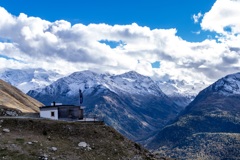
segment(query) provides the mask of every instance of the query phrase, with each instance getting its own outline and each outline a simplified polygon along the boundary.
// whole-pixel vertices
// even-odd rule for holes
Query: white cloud
[[[201,12],[199,12],[196,16],[194,13],[193,17],[194,23],[199,23],[199,19],[203,17],[201,16],[203,16]]]
[[[203,18],[202,21],[201,25],[204,30],[208,30],[216,32],[220,34],[228,35],[229,33],[224,29],[231,30],[231,34],[239,34],[240,32],[240,25],[239,21],[240,15],[240,1],[238,0],[217,0],[209,12],[205,13]]]
[[[100,72],[121,73],[131,70],[135,70],[141,73],[149,76],[182,79],[189,81],[204,81],[205,83],[212,82],[221,77],[227,74],[239,71],[240,67],[240,49],[239,45],[240,39],[239,35],[234,34],[240,32],[237,30],[239,17],[236,7],[230,12],[228,6],[233,4],[237,6],[239,2],[229,2],[226,0],[222,0],[223,2],[217,1],[209,12],[204,15],[201,25],[204,30],[208,30],[223,34],[224,36],[219,35],[218,40],[222,43],[207,39],[202,42],[194,43],[185,41],[176,35],[178,29],[156,29],[152,30],[148,27],[142,27],[135,23],[127,25],[90,24],[88,25],[78,24],[72,25],[68,22],[63,20],[59,21],[51,22],[35,17],[29,17],[23,13],[16,17],[7,12],[5,9],[0,7],[0,37],[10,39],[12,43],[0,43],[0,69],[5,67],[12,68],[31,67],[57,70],[62,73],[67,74],[76,71],[89,69]],[[99,42],[101,40],[121,42],[125,44],[115,48],[112,48],[106,44]],[[150,64],[160,60],[160,68],[152,68]],[[224,31],[225,26],[231,26],[231,33]],[[225,14],[222,14],[225,9],[226,15],[233,14],[235,21],[228,16],[224,17]],[[198,21],[202,14],[195,15],[195,20]],[[10,59],[2,58],[5,56],[12,58]],[[221,13],[219,16],[215,13]],[[225,19],[226,23],[221,19]]]
[[[200,29],[199,31],[193,32],[191,32],[197,35],[200,35],[201,33]]]

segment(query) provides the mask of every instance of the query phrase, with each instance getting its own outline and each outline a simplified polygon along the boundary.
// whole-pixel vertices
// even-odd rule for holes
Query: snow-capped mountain
[[[176,103],[180,106],[184,107],[183,108],[187,106],[195,97],[206,85],[204,82],[189,82],[182,80],[169,80],[165,81],[160,80],[156,81],[163,92],[168,96]]]
[[[66,104],[72,104],[79,105],[79,89],[83,90],[84,99],[83,106],[85,106],[85,114],[96,114],[104,117],[107,124],[112,126],[120,132],[133,140],[144,138],[156,130],[163,127],[168,121],[176,116],[182,108],[177,105],[167,96],[163,93],[156,82],[155,82],[149,77],[144,76],[132,71],[119,75],[99,74],[89,71],[83,71],[81,72],[76,72],[66,77],[60,79],[45,88],[29,91],[28,94],[43,103],[47,105],[54,101]]]
[[[41,69],[37,68],[39,69],[21,69],[23,70],[17,69],[8,69],[0,70],[0,79],[5,80],[3,81],[7,82],[16,87],[25,93],[26,93],[30,90],[38,88],[41,88],[46,86],[57,80],[59,78],[63,76],[53,71],[48,71]]]
[[[225,77],[220,79],[213,84],[204,91],[206,92],[213,92],[227,96],[236,95],[240,95],[240,73],[235,73],[237,74],[231,74]]]
[[[193,101],[181,112],[177,118],[158,132],[150,141],[147,146],[166,156],[173,157],[179,159],[199,159],[199,154],[206,155],[203,159],[239,159],[240,152],[239,148],[240,140],[240,79],[240,73],[236,73],[227,76],[220,79],[199,93]]]
[[[47,86],[48,85],[49,85],[58,79],[64,76],[53,71],[48,71],[41,69],[36,69],[5,69],[0,70],[0,79],[1,79],[7,82],[16,87],[25,93],[26,93],[30,90],[34,90],[38,88],[42,88]],[[195,82],[190,83],[185,81],[175,80],[169,80],[165,81],[161,80],[158,80],[157,83],[163,92],[168,96],[177,104],[183,108],[187,106],[194,98],[197,94],[205,85],[204,83],[193,83]],[[126,90],[129,88],[125,88]],[[105,76],[106,77],[107,73]]]

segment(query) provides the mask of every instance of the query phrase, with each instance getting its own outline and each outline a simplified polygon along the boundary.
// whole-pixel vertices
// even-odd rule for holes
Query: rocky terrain
[[[56,121],[33,119],[7,118],[0,118],[0,159],[9,160],[40,160],[38,159],[47,160],[80,160],[109,160],[107,159],[116,160],[153,160],[155,159],[152,154],[137,144],[125,138],[113,129],[101,123],[93,123],[89,124],[77,122],[70,122]],[[159,159],[166,160],[165,158],[157,158]]]
[[[20,110],[9,108],[1,106],[0,107],[0,116],[10,116],[15,117],[23,114]]]
[[[28,96],[18,89],[7,83],[1,80],[0,81],[0,114],[4,115],[5,113],[10,114],[16,114],[20,112],[27,113],[34,113],[39,112],[39,107],[43,105],[43,104],[34,99],[29,96]],[[16,113],[13,113],[14,111]],[[10,113],[11,111],[12,113]],[[9,110],[6,110],[7,109]],[[7,111],[9,112],[6,112]]]
[[[157,154],[174,158],[187,159],[240,159],[240,93],[240,72],[235,74],[229,75],[219,80],[199,93],[192,103],[191,102],[186,108],[173,122],[166,126],[158,133],[153,137],[148,145],[149,148],[154,149]]]

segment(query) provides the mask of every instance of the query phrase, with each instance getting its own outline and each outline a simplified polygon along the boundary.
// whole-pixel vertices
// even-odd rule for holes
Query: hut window
[[[51,117],[54,117],[55,116],[55,112],[53,110],[51,113]]]

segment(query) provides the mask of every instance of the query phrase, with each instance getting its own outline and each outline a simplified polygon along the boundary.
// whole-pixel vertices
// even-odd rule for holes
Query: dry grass
[[[5,82],[1,80],[0,81],[0,106],[4,106],[8,108],[16,109],[26,113],[31,112],[39,112],[39,107],[43,105],[43,104],[34,99],[29,96],[28,96],[22,92],[18,89]]]
[[[67,122],[44,120],[28,119],[6,118],[8,119],[3,119],[2,128],[9,128],[11,133],[3,133],[1,128],[0,145],[0,159],[38,159],[43,155],[47,155],[49,159],[55,159],[62,160],[60,159],[83,160],[105,160],[109,159],[113,160],[115,159],[119,160],[132,159],[154,159],[150,153],[137,144],[130,141],[118,133],[113,129],[103,124],[87,124],[76,122]],[[91,149],[77,147],[79,142],[85,142],[90,145]],[[57,151],[53,152],[51,147],[57,147]],[[33,144],[29,144],[30,141]]]

